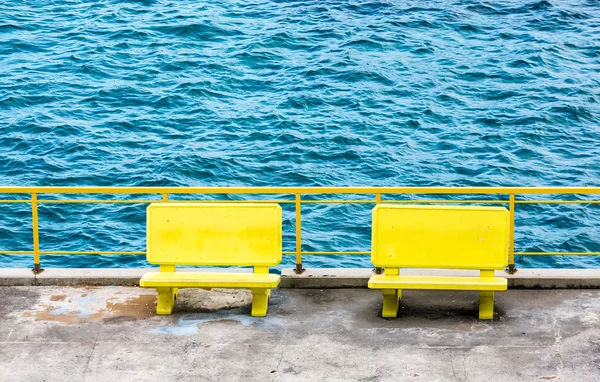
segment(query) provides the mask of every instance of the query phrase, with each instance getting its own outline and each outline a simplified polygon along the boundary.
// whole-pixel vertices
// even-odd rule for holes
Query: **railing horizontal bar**
[[[62,254],[122,254],[143,255],[147,252],[139,251],[124,251],[120,252],[116,251],[63,251],[40,251],[41,254],[49,255]],[[9,255],[30,255],[34,253],[33,251],[18,251],[0,250],[0,254]],[[281,253],[284,255],[294,255],[297,253],[294,251],[285,251]],[[338,252],[341,254],[342,252]]]
[[[119,203],[134,204],[144,204],[156,202],[160,202],[160,199],[135,199],[125,200],[121,199],[115,200],[87,199],[40,199],[37,203],[94,203],[115,204]],[[387,199],[389,200],[382,200],[382,203],[446,203],[451,204],[458,203],[499,203],[504,204],[510,202],[507,200],[454,200],[432,199],[402,200]],[[274,199],[258,200],[186,200],[171,199],[171,202],[200,203],[222,202],[233,203],[280,203],[285,204],[296,203],[292,200],[280,200]],[[600,200],[517,200],[514,204],[600,204]],[[328,200],[302,200],[301,203],[323,204],[332,203],[330,204],[343,203],[355,204],[362,203],[376,203],[376,199],[332,199]],[[0,199],[0,204],[9,203],[31,203],[31,199],[17,199],[13,200],[7,199]]]
[[[600,187],[87,187],[62,187],[58,186],[46,187],[42,186],[32,187],[24,187],[2,186],[0,190],[0,194],[29,194],[33,193],[44,194],[161,194],[165,193],[172,194],[300,194],[428,194],[557,194],[600,194]]]
[[[143,251],[40,251],[40,254],[45,255],[98,255],[144,255],[147,253]],[[371,253],[369,252],[354,252],[334,251],[324,252],[320,251],[314,252],[309,251],[307,252],[303,251],[302,254],[313,255],[366,255]],[[33,254],[33,251],[0,251],[0,254],[14,254],[18,255],[23,254]],[[285,251],[281,254],[288,255],[296,255],[295,251]]]
[[[109,204],[116,203],[143,204],[157,202],[161,201],[157,199],[152,200],[148,199],[148,200],[135,199],[127,200],[109,200],[87,199],[64,199],[54,200],[44,199],[40,199],[37,203],[102,203]]]
[[[280,203],[284,204],[289,203],[296,203],[292,200],[278,200],[274,199],[258,200],[204,200],[192,200],[174,199],[170,198],[168,202],[177,203],[234,203]]]
[[[372,252],[364,251],[355,252],[349,251],[303,251],[302,254],[305,255],[368,255]]]
[[[143,251],[40,251],[40,254],[45,255],[144,255],[147,253]],[[524,256],[600,256],[600,252],[515,252],[515,255]],[[367,251],[360,252],[328,251],[311,251],[307,252],[302,252],[303,255],[368,255],[372,253]],[[0,251],[0,255],[29,255],[33,254],[33,251],[6,251]],[[281,254],[288,255],[295,255],[297,252],[285,251]]]
[[[515,252],[515,255],[532,256],[599,256],[600,252]]]
[[[147,253],[144,251],[40,251],[40,254],[47,255],[59,255],[63,254],[68,255],[144,255]]]
[[[430,200],[425,199],[421,200],[382,200],[381,203],[506,203],[510,202],[507,200],[438,200],[440,199],[434,200]]]
[[[138,199],[124,200],[108,200],[86,199],[73,199],[51,200],[38,200],[38,203],[108,203],[106,204],[114,203],[119,203],[144,204],[148,203],[161,202],[161,200],[155,199],[142,200]],[[213,203],[217,202],[238,203],[294,203],[294,201],[284,200],[184,200],[170,199],[170,202],[193,203]]]
[[[369,200],[371,199],[334,199],[326,200],[328,199],[324,199],[322,200],[301,200],[302,205],[303,204],[339,204],[350,203],[354,204],[363,203],[368,203],[375,204],[376,200],[375,199]]]
[[[126,255],[144,255],[147,253],[143,251],[40,251],[40,254],[49,255],[56,255],[63,254],[67,255],[71,254],[76,255],[97,255],[104,254],[117,255],[121,254]],[[515,255],[528,256],[600,256],[600,252],[515,252]],[[367,255],[371,253],[368,251],[360,251],[356,252],[346,251],[303,251],[302,254],[313,255]],[[33,254],[33,251],[16,251],[0,250],[0,254],[7,255],[28,255]],[[287,255],[293,255],[297,253],[294,251],[283,251],[282,254]]]
[[[515,204],[600,204],[600,200],[580,200],[576,201],[564,200],[522,200],[518,201],[515,201]]]

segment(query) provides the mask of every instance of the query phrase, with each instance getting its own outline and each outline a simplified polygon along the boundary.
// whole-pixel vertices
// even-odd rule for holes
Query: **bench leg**
[[[252,308],[251,315],[255,317],[263,317],[267,315],[268,303],[269,298],[270,294],[270,289],[251,289],[252,295],[253,295]]]
[[[174,306],[175,297],[177,293],[176,288],[156,288],[158,293],[157,314],[162,315],[166,315],[171,314]]]
[[[382,317],[387,318],[393,318],[397,317],[397,314],[399,306],[399,301],[401,298],[401,290],[383,289],[381,291],[383,296],[383,300]]]
[[[479,319],[484,320],[493,320],[494,302],[494,291],[480,291],[479,314]]]

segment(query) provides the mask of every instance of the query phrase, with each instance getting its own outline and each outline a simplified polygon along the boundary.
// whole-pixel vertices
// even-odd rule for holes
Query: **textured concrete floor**
[[[310,380],[505,381],[600,381],[600,290],[514,290],[496,295],[497,318],[492,322],[478,322],[477,317],[477,293],[405,292],[398,319],[379,318],[381,298],[378,292],[363,289],[313,290],[279,290],[274,293],[267,318],[249,317],[250,296],[246,291],[184,290],[176,304],[174,315],[158,317],[153,313],[156,300],[153,291],[126,287],[0,287],[0,381],[127,381],[131,380],[174,381],[219,380],[223,381]]]

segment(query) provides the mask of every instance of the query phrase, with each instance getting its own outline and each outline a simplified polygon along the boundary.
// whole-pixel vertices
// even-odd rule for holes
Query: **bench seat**
[[[140,281],[140,286],[145,287],[160,287],[183,288],[261,288],[272,289],[278,287],[280,280],[280,276],[275,274],[247,273],[207,273],[185,272],[150,272],[143,275]]]
[[[458,290],[465,291],[469,290],[478,291],[503,291],[507,290],[507,279],[498,277],[463,277],[441,276],[397,276],[375,275],[370,278],[368,284],[369,288],[376,289],[405,289],[428,290]]]

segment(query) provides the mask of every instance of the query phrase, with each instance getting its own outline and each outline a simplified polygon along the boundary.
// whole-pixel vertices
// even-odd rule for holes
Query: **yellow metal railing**
[[[295,204],[296,240],[295,251],[284,251],[283,255],[296,255],[296,272],[302,272],[302,255],[369,255],[370,251],[302,251],[302,204],[381,203],[441,203],[482,204],[506,204],[510,212],[509,272],[515,272],[515,255],[538,256],[600,256],[600,252],[514,252],[514,230],[515,208],[517,204],[600,204],[600,200],[531,199],[518,201],[514,196],[539,195],[600,195],[600,187],[0,187],[0,194],[9,195],[30,195],[30,199],[0,199],[0,203],[30,203],[32,207],[33,251],[21,251],[1,250],[0,254],[33,255],[34,272],[38,274],[41,270],[40,255],[96,255],[100,254],[145,255],[145,251],[40,251],[38,205],[54,203],[128,203],[145,204],[155,202],[170,202],[169,196],[178,194],[195,195],[280,195],[294,197],[290,199],[231,200],[226,202],[274,202],[284,204]],[[504,195],[504,199],[466,199],[462,200],[434,199],[383,199],[394,195]],[[38,195],[52,195],[117,195],[121,194],[134,195],[157,195],[162,199],[76,199],[62,198],[40,199]],[[303,199],[302,195],[373,195],[375,199]],[[184,200],[188,202],[209,202],[212,200]]]

